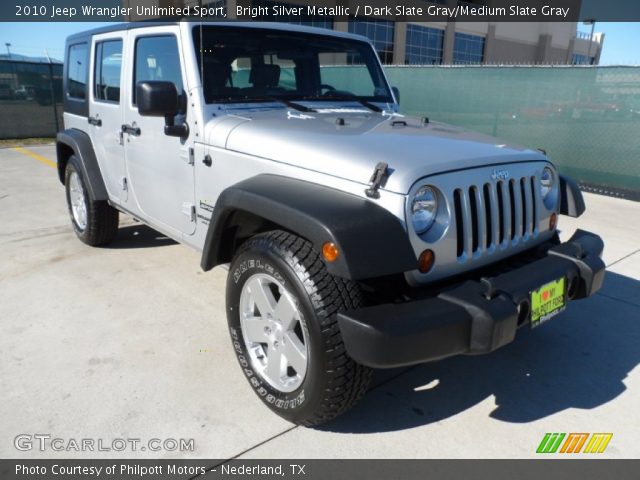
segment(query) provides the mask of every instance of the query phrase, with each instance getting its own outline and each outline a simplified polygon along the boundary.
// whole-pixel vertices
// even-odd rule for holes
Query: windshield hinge
[[[379,190],[381,186],[385,183],[389,175],[388,164],[384,162],[379,162],[376,166],[372,175],[369,181],[370,187],[365,190],[367,197],[372,198],[378,199],[380,196]]]

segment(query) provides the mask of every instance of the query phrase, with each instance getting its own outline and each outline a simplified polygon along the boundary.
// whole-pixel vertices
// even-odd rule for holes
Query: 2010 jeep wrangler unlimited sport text
[[[103,245],[116,238],[119,212],[127,213],[174,239],[201,250],[203,270],[229,263],[225,305],[233,348],[251,387],[272,410],[294,423],[312,425],[328,421],[354,405],[366,390],[373,368],[405,366],[455,355],[488,353],[512,341],[520,326],[537,326],[563,310],[569,301],[590,296],[601,287],[604,275],[601,238],[580,230],[566,243],[560,243],[556,228],[558,214],[580,216],[585,206],[576,184],[560,175],[544,154],[446,125],[398,114],[398,91],[390,88],[372,45],[364,37],[291,25],[177,22],[126,24],[74,35],[67,39],[64,81],[65,130],[57,135],[58,176],[65,187],[72,225],[79,239],[90,245]]]

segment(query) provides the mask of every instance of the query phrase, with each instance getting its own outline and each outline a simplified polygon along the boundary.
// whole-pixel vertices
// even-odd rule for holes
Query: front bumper
[[[530,320],[530,294],[539,287],[564,276],[566,280],[565,302],[588,297],[600,289],[604,278],[605,266],[601,258],[604,242],[596,235],[579,229],[569,241],[550,248],[543,257],[506,273],[478,281],[468,280],[431,298],[396,304],[385,304],[339,313],[338,319],[347,352],[356,362],[376,368],[390,368],[415,364],[440,359],[458,354],[482,354],[491,352],[514,340],[517,328]]]

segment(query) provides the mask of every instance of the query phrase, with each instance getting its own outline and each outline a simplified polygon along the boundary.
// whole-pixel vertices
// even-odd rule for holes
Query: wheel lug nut
[[[265,326],[264,331],[266,335],[271,335],[272,331],[270,327],[266,327]]]
[[[277,348],[279,347],[279,343],[278,341],[274,341],[274,347]]]

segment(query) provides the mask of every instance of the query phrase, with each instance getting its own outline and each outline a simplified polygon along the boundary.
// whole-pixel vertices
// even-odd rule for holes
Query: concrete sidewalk
[[[564,239],[580,228],[593,231],[605,238],[605,259],[609,267],[604,289],[591,299],[573,303],[563,315],[536,330],[523,332],[514,343],[488,356],[456,358],[403,370],[377,372],[374,385],[362,403],[348,414],[319,429],[295,427],[271,413],[252,392],[238,366],[229,341],[224,308],[225,270],[218,268],[204,275],[199,266],[199,254],[121,216],[119,239],[108,248],[90,248],[76,240],[69,223],[63,190],[49,161],[55,160],[54,146],[43,146],[21,151],[0,148],[0,390],[4,395],[0,407],[0,458],[130,458],[141,457],[268,458],[503,458],[532,457],[545,432],[613,432],[613,437],[603,457],[640,458],[640,410],[640,203],[586,194],[587,211],[581,219],[559,218]],[[194,452],[131,452],[19,451],[13,447],[16,435],[44,433],[63,439],[101,438],[108,446],[114,438],[194,439]]]

